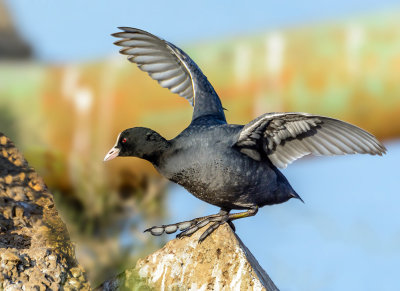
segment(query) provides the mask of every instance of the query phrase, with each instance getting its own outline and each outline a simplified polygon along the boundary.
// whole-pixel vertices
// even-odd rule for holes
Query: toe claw
[[[199,238],[198,241],[199,244],[203,242],[207,237],[210,233],[209,234],[207,230],[203,232]]]
[[[185,236],[185,232],[183,231],[179,233],[176,235],[176,238],[181,239]]]

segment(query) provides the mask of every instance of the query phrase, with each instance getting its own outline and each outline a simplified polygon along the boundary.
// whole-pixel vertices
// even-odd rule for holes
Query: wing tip
[[[382,155],[387,153],[387,148],[381,143],[378,144],[381,146],[381,153]]]
[[[126,26],[121,26],[116,28],[122,31],[116,32],[111,34],[111,36],[119,38],[124,37],[120,35],[127,32],[134,33],[136,33],[145,32],[139,29]]]
[[[117,28],[125,32],[134,32],[138,30],[138,29],[126,26],[121,26],[117,27]]]
[[[377,154],[376,155],[382,156],[386,154],[387,154],[387,150],[385,146],[381,144],[379,144],[380,146],[373,154],[373,155]]]
[[[120,40],[113,42],[114,45],[119,46],[123,46],[121,43],[125,40],[121,39],[123,40]],[[113,35],[111,36],[117,37],[119,36],[115,36]]]
[[[117,32],[110,34],[112,37],[119,38],[124,38],[124,36],[122,34],[126,33],[122,31],[119,32]]]
[[[119,52],[119,53],[123,55],[135,57],[130,53],[128,51],[132,48],[128,47],[124,47],[120,49]],[[117,43],[116,45],[118,45]],[[119,46],[121,46],[120,44]]]
[[[387,148],[379,141],[372,135],[373,139],[375,143],[375,147],[374,147],[373,151],[367,152],[372,155],[377,155],[382,156],[386,154],[387,152]]]

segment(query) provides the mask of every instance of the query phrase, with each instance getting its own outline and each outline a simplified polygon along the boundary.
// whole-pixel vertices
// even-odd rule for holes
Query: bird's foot
[[[159,236],[163,234],[164,232],[168,234],[174,233],[175,232],[179,230],[183,232],[184,232],[193,226],[200,224],[204,221],[208,221],[207,223],[203,224],[200,228],[204,226],[209,223],[208,219],[211,219],[220,215],[221,214],[214,214],[216,215],[212,215],[196,218],[189,221],[185,221],[172,224],[165,225],[159,226],[154,226],[145,230],[144,232],[149,232],[153,235],[155,236]],[[192,231],[190,235],[194,233],[196,231]]]
[[[184,230],[188,228],[194,224],[194,223],[193,219],[192,221],[186,221],[173,224],[158,226],[154,226],[143,231],[145,232],[149,232],[153,235],[155,236],[159,236],[163,234],[164,232],[168,234],[170,234],[175,232],[178,230]]]
[[[218,214],[201,217],[188,221],[181,222],[173,224],[158,226],[154,226],[145,230],[144,232],[149,232],[155,236],[159,236],[164,233],[170,234],[180,230],[182,231],[175,237],[182,238],[186,236],[190,236],[203,227],[211,223],[212,223],[200,237],[198,242],[201,242],[222,224],[227,222],[234,232],[235,231],[235,227],[231,220],[234,220],[254,215],[258,212],[258,207],[254,207],[244,212],[229,214],[229,211],[221,209],[221,210]]]
[[[178,223],[159,226],[154,226],[145,230],[144,232],[149,232],[155,236],[159,236],[164,233],[170,234],[175,232],[179,230],[183,232],[179,234],[178,233],[177,237],[190,236],[200,228],[206,225],[215,219],[223,215],[228,215],[229,211],[222,210],[217,214],[196,218],[189,221],[179,222]]]
[[[183,231],[177,235],[177,238],[181,238],[185,236],[190,236],[196,232],[196,231],[210,223],[213,222],[213,224],[205,231],[199,239],[199,242],[203,241],[206,237],[214,231],[220,225],[228,221],[229,216],[227,212],[222,213],[220,212],[219,214],[211,216],[199,221],[193,225]],[[204,237],[202,236],[206,234]]]
[[[227,222],[232,229],[234,231],[235,231],[235,227],[232,221],[238,219],[253,216],[258,212],[258,206],[253,206],[255,207],[251,208],[244,212],[235,213],[231,214],[230,215],[228,211],[224,216],[220,211],[221,217],[221,219],[216,221],[214,220],[213,219],[214,223],[208,228],[207,228],[205,232],[201,235],[199,239],[199,243],[200,243],[223,223]]]

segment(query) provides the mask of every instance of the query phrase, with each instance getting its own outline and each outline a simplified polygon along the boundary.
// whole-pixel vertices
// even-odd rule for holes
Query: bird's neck
[[[158,166],[164,155],[166,151],[170,146],[170,142],[168,141],[163,137],[154,131],[151,137],[151,138],[148,142],[144,151],[141,157],[142,158],[152,163],[153,165]]]

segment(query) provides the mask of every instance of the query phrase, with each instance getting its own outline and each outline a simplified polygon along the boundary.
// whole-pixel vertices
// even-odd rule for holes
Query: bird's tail
[[[292,189],[291,196],[294,198],[298,199],[302,202],[305,203],[301,197]]]

